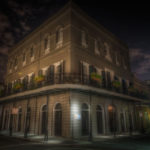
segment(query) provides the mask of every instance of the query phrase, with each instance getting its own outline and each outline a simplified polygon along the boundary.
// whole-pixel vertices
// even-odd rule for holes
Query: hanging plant
[[[35,81],[36,83],[40,83],[45,80],[45,76],[41,75],[36,77],[35,76]]]
[[[90,76],[91,78],[91,79],[100,83],[102,82],[102,76],[94,72],[93,73],[92,72]]]

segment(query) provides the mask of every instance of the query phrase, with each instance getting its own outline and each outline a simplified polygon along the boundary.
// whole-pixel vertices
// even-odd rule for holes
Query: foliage
[[[15,83],[13,87],[15,90],[18,90],[22,88],[23,86],[23,84],[21,83]]]
[[[90,74],[92,80],[96,81],[100,83],[102,82],[102,76],[94,72],[92,74],[91,72],[91,76]]]
[[[116,88],[120,88],[121,86],[120,82],[118,80],[114,80],[113,82],[112,80],[112,86]]]
[[[45,80],[45,76],[41,75],[40,75],[36,77],[35,76],[35,81],[36,83],[40,83]]]

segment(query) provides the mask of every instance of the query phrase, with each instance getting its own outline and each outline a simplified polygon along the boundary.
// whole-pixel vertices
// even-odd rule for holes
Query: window
[[[102,70],[102,87],[105,88],[106,86],[106,74],[105,70]]]
[[[83,30],[81,32],[81,41],[82,47],[87,48],[88,46],[88,41],[86,32]]]
[[[30,57],[33,57],[33,45],[30,50]]]
[[[62,46],[63,40],[63,28],[62,27],[60,28],[56,31],[56,48],[60,48]]]
[[[14,65],[16,71],[17,67],[18,62],[16,57],[15,60]]]
[[[23,53],[23,66],[27,65],[26,64],[26,55],[27,54]]]
[[[49,34],[46,38],[45,36],[44,42],[44,46],[45,54],[49,53],[50,45],[50,36]]]
[[[95,53],[96,55],[100,55],[99,47],[98,42],[98,40],[95,40],[95,44],[94,42],[95,48],[94,46]]]
[[[35,61],[34,60],[34,47],[32,46],[30,50],[30,52],[31,62]]]
[[[118,65],[120,65],[119,60],[119,56],[116,52],[116,65],[120,66]]]
[[[46,50],[48,46],[48,40],[47,36],[44,40],[44,49]]]
[[[109,47],[108,43],[105,42],[104,45],[105,58],[110,61],[112,61],[110,54],[110,45]]]
[[[112,83],[111,80],[111,75],[109,71],[106,72],[107,82],[107,88],[111,89],[112,85],[110,84]]]
[[[122,80],[122,85],[123,93],[126,94],[127,92],[127,84],[125,80],[123,78]]]
[[[101,106],[97,105],[96,109],[97,121],[97,130],[98,134],[102,134],[103,132],[103,119],[102,115],[103,115]]]
[[[85,103],[83,103],[82,106],[82,135],[88,135],[89,133],[89,108],[87,104]]]
[[[9,73],[12,73],[12,62],[10,62],[9,67]]]

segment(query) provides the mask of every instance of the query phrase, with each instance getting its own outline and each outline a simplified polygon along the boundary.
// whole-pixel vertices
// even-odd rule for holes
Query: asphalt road
[[[22,139],[8,137],[0,136],[0,150],[150,150],[150,137],[142,137],[126,138],[110,140],[100,141],[96,141],[92,143],[80,142],[76,144],[63,144],[65,143],[57,144],[52,144],[43,142],[43,143],[27,141]]]

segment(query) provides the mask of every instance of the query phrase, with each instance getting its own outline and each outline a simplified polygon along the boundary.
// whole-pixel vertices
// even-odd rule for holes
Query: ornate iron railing
[[[39,88],[44,86],[58,84],[77,84],[86,85],[98,88],[107,89],[105,90],[113,91],[118,93],[122,93],[123,94],[132,96],[144,99],[148,99],[148,95],[144,95],[144,94],[137,91],[132,92],[128,90],[128,88],[121,85],[116,87],[117,86],[114,86],[113,82],[108,81],[104,79],[100,80],[97,81],[97,80],[90,78],[92,77],[88,75],[84,75],[69,73],[65,73],[61,74],[55,74],[50,76],[44,76],[44,79],[39,81],[31,80],[33,81],[21,83],[20,82],[21,86],[17,86],[20,88],[16,89],[15,90],[12,86],[11,88],[6,86],[3,92],[0,93],[2,93],[1,96],[2,97],[10,95],[21,92],[25,91]]]

